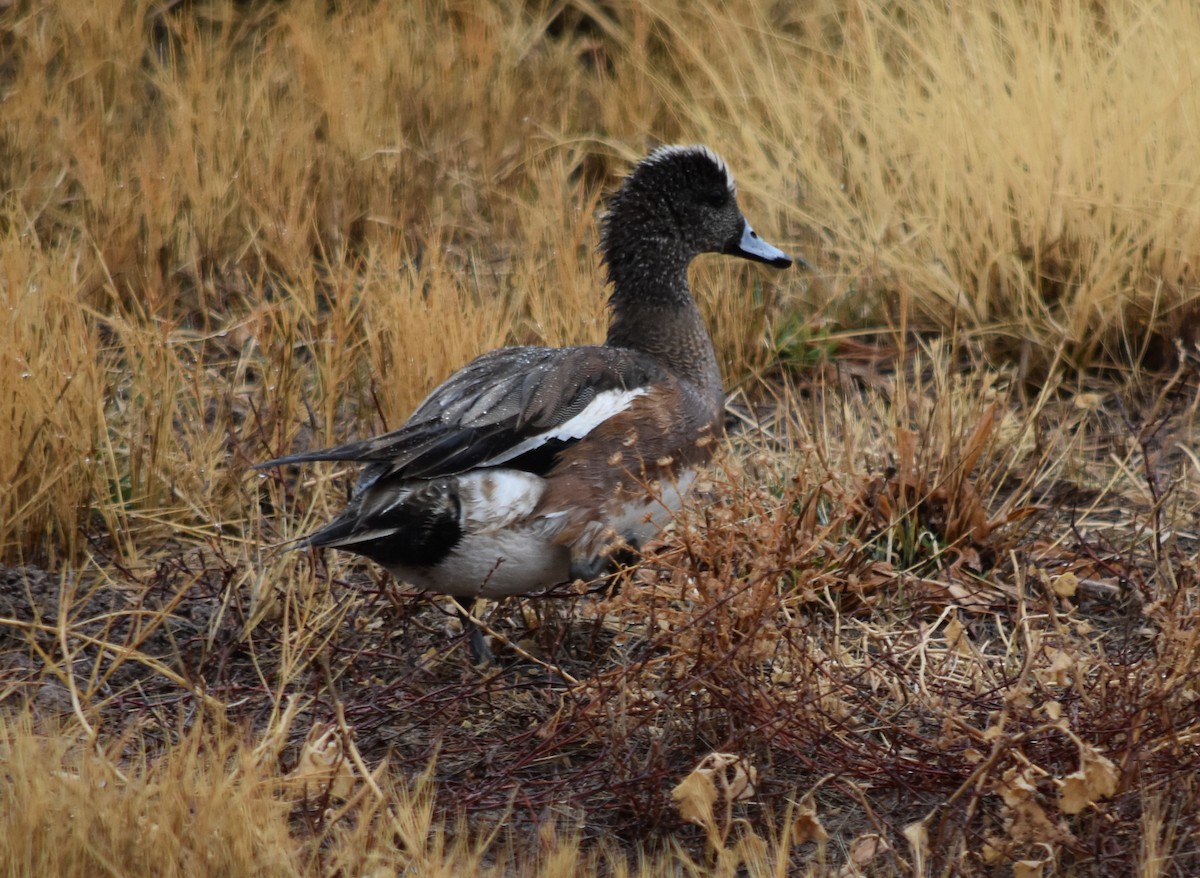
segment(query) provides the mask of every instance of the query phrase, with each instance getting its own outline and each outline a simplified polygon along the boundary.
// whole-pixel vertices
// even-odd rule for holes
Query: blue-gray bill
[[[790,267],[796,260],[803,267],[808,267],[808,263],[801,259],[794,259],[773,245],[760,238],[747,221],[739,238],[731,239],[723,250],[725,254],[738,256],[749,260],[761,262],[780,269]]]

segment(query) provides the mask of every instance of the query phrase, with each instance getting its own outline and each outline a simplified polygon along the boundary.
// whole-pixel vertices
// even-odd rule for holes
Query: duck
[[[610,570],[620,552],[639,549],[678,512],[699,467],[711,457],[723,430],[725,393],[711,337],[688,283],[688,267],[701,253],[725,254],[784,270],[796,260],[758,236],[739,209],[736,184],[725,161],[704,145],[668,145],[653,150],[634,167],[610,199],[600,223],[600,255],[610,293],[610,320],[604,344],[563,347],[513,346],[483,354],[449,376],[423,400],[402,427],[385,434],[324,449],[285,455],[258,465],[259,469],[323,461],[346,462],[364,467],[345,508],[328,523],[291,543],[294,548],[337,549],[364,556],[416,589],[452,596],[464,609],[467,600],[531,594],[577,579],[592,580]]]

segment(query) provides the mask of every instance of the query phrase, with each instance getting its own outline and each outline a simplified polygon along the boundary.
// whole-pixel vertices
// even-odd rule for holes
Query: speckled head
[[[637,295],[640,287],[653,286],[663,291],[677,285],[662,282],[685,272],[687,264],[702,252],[725,253],[783,268],[791,266],[793,259],[758,237],[737,207],[736,185],[724,161],[705,145],[674,146],[660,147],[640,162],[612,198],[602,226],[601,252],[615,296]]]

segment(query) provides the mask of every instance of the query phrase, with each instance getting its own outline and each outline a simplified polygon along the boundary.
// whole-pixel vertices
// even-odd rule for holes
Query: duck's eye
[[[728,203],[730,194],[728,189],[722,188],[711,190],[703,195],[701,198],[702,203],[713,208],[722,208]]]

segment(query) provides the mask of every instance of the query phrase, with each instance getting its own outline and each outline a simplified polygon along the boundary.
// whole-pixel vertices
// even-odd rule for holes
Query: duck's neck
[[[645,262],[641,264],[642,272],[627,276],[612,272],[613,292],[610,302],[613,312],[606,341],[606,346],[630,349],[650,355],[676,376],[689,382],[714,406],[723,404],[723,390],[717,361],[706,325],[688,287],[686,263],[666,271],[662,263]]]

